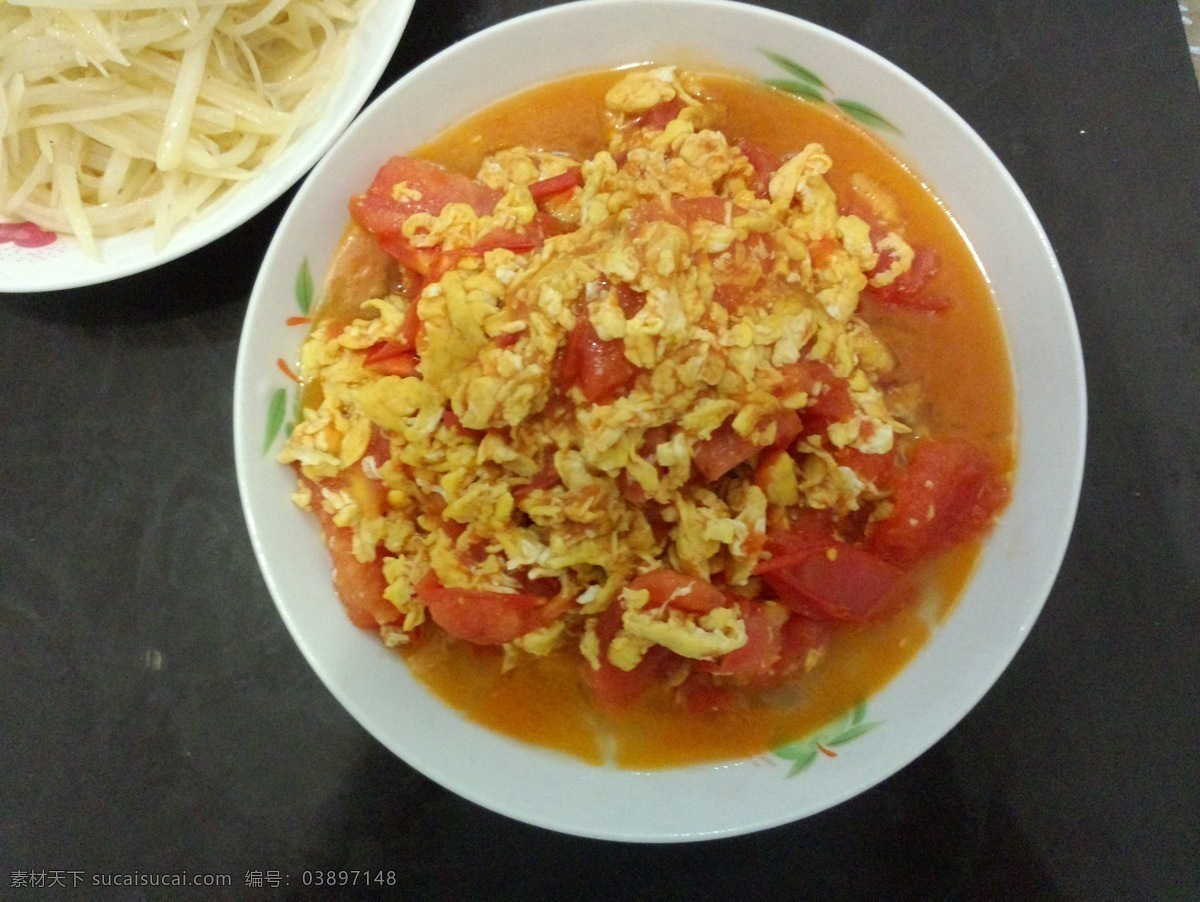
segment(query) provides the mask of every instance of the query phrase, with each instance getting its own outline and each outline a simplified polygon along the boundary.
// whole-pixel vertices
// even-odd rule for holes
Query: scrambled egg
[[[798,506],[846,514],[882,497],[871,483],[837,461],[839,448],[881,455],[905,427],[889,412],[878,384],[892,360],[855,310],[884,249],[892,267],[872,278],[886,285],[910,266],[913,253],[895,231],[876,244],[862,218],[840,215],[826,176],[833,162],[820,145],[809,144],[790,157],[758,192],[751,161],[715,127],[718,116],[674,68],[630,72],[609,91],[605,102],[613,124],[611,145],[585,161],[513,147],[485,160],[477,180],[503,194],[493,211],[482,215],[465,202],[408,218],[401,231],[414,248],[466,252],[413,300],[399,294],[368,299],[354,322],[319,322],[300,351],[301,379],[315,388],[279,459],[297,465],[305,480],[294,498],[352,529],[357,559],[381,562],[399,624],[384,627],[390,642],[425,621],[416,586],[431,573],[443,587],[518,594],[533,580],[554,580],[556,598],[569,601],[557,619],[507,643],[509,664],[574,641],[585,658],[599,665],[596,617],[621,605],[620,629],[605,651],[611,664],[631,670],[654,644],[692,660],[716,660],[748,641],[737,604],[705,613],[648,604],[644,593],[626,588],[633,577],[665,566],[752,597],[768,519],[779,509]],[[794,441],[791,454],[764,456],[708,482],[695,464],[701,447],[723,429],[763,450],[775,442],[779,415],[816,405],[825,386],[786,391],[788,367],[815,360],[848,386],[853,415]],[[560,377],[561,360],[583,317],[601,343],[617,343],[632,376],[623,389],[598,404]],[[493,229],[521,230],[539,215],[529,185],[578,167],[579,186],[555,211],[572,226],[530,250],[508,247],[471,252]],[[365,363],[367,350],[399,335],[414,303],[421,323],[414,374],[384,376]],[[679,112],[661,128],[639,127],[639,115],[666,102]],[[415,188],[399,183],[392,192],[401,198]]]

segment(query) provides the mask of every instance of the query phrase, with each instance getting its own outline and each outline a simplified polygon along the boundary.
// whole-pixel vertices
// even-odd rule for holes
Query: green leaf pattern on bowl
[[[290,433],[301,416],[302,406],[302,393],[297,385],[293,401],[291,421],[284,425],[288,410],[288,389],[279,387],[271,395],[268,406],[263,449],[263,454],[267,454],[282,431],[286,435]],[[303,258],[294,281],[294,295],[298,308],[303,316],[307,317],[311,309],[314,291],[314,284],[308,259]]]
[[[269,402],[263,453],[264,454],[269,452],[282,427],[287,408],[287,391],[283,388],[278,388],[272,394]]]
[[[313,298],[314,285],[310,267],[306,257],[301,263],[295,282],[295,295],[299,309],[303,315],[308,316]]]
[[[772,750],[772,754],[792,763],[785,777],[793,777],[807,769],[817,760],[818,755],[835,758],[837,754],[833,749],[848,744],[881,725],[881,721],[866,721],[867,706],[864,701],[818,732],[804,739],[782,745]]]
[[[863,103],[834,96],[832,89],[815,73],[791,59],[775,52],[760,48],[760,52],[786,73],[787,77],[762,79],[765,84],[817,103],[830,103],[861,124],[876,130],[902,134],[900,129],[875,110]]]

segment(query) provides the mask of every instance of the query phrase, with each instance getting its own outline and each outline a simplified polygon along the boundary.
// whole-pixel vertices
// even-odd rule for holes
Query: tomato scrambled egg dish
[[[563,649],[577,653],[583,673],[602,700],[618,702],[653,684],[766,685],[812,668],[837,624],[880,618],[907,596],[913,565],[987,528],[1007,493],[1004,479],[982,453],[960,443],[917,440],[910,417],[888,407],[892,356],[858,312],[861,295],[904,287],[918,257],[882,200],[847,214],[824,177],[833,161],[815,142],[780,160],[720,132],[720,108],[706,103],[685,74],[671,67],[631,71],[607,92],[610,145],[586,160],[517,146],[490,155],[473,178],[419,159],[394,157],[349,205],[355,228],[393,262],[399,275],[390,291],[363,299],[356,316],[319,318],[299,354],[305,406],[279,458],[301,474],[294,501],[319,515],[334,557],[336,586],[353,619],[398,646],[434,624],[459,640],[502,647],[504,668]]]

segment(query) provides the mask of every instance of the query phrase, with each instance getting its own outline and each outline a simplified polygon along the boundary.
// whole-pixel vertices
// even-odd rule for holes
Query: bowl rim
[[[296,186],[328,152],[366,104],[395,53],[411,15],[415,0],[372,0],[363,9],[349,37],[343,71],[327,94],[321,115],[297,131],[279,156],[245,182],[232,186],[205,211],[180,225],[161,249],[154,248],[152,226],[96,240],[102,258],[89,258],[72,235],[59,234],[54,244],[22,254],[14,264],[0,242],[0,295],[65,291],[107,283],[156,268],[194,252],[232,233]],[[65,254],[70,254],[71,267],[53,266]],[[104,260],[106,248],[119,259]],[[370,21],[370,29],[361,26]],[[41,260],[48,265],[35,266]]]
[[[272,597],[294,640],[331,694],[373,736],[408,765],[464,798],[511,818],[564,833],[603,839],[642,842],[677,842],[732,836],[781,825],[823,811],[875,786],[916,759],[952,730],[989,690],[1015,657],[1046,603],[1064,557],[1078,506],[1086,447],[1086,389],[1078,331],[1067,287],[1052,247],[1034,211],[1009,171],[963,118],[923,84],[879,54],[827,28],[792,15],[730,0],[576,0],[502,21],[446,48],[409,72],[382,94],[336,143],[292,201],[257,279],[242,335],[235,378],[234,427],[239,488],[252,544]],[[709,12],[756,17],[763,23],[786,26],[883,70],[926,114],[932,110],[982,162],[1019,215],[1025,250],[1039,255],[1045,289],[1060,303],[1054,310],[1061,328],[1055,371],[1066,414],[1054,439],[1068,457],[1052,478],[1059,505],[1033,584],[1022,584],[1021,617],[1010,625],[1017,639],[988,659],[986,670],[978,671],[968,687],[950,690],[945,708],[936,720],[894,747],[885,765],[875,763],[867,778],[830,792],[817,804],[789,814],[728,820],[705,827],[612,828],[586,818],[544,814],[513,798],[498,799],[490,789],[463,783],[453,771],[458,759],[424,757],[399,751],[393,734],[367,709],[371,706],[339,680],[344,662],[330,662],[325,651],[314,646],[275,579],[253,505],[249,471],[254,457],[252,415],[239,401],[254,363],[247,357],[259,307],[268,303],[268,277],[280,239],[303,217],[306,201],[327,174],[340,165],[339,150],[372,130],[374,119],[422,80],[489,42],[497,42],[526,29],[600,12],[612,18],[654,11]],[[876,696],[889,698],[901,690],[914,662]],[[979,566],[1001,567],[1000,554],[990,541]],[[626,781],[644,789],[645,772],[625,771]],[[548,766],[551,762],[537,747],[524,747],[524,753]],[[954,634],[956,617],[952,614],[936,632]],[[734,770],[747,762],[734,762],[732,766],[719,763],[704,770]],[[1018,432],[1023,431],[1022,399],[1017,397]],[[653,771],[668,783],[673,772]],[[497,89],[493,102],[513,92]],[[1006,335],[1011,325],[1001,312]],[[430,128],[427,139],[442,128]]]

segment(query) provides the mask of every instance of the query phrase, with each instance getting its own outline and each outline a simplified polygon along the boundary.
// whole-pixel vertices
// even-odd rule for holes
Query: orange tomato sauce
[[[560,750],[592,763],[611,762],[625,768],[650,769],[754,755],[810,734],[877,691],[911,660],[954,603],[969,578],[981,545],[977,540],[955,549],[922,568],[923,599],[877,624],[840,626],[822,662],[802,678],[743,708],[700,714],[687,711],[654,692],[617,716],[598,712],[582,679],[580,654],[570,646],[502,673],[500,650],[451,640],[438,630],[427,630],[401,652],[415,676],[444,701],[482,725],[524,741]],[[855,172],[866,172],[900,202],[909,243],[937,248],[942,264],[929,289],[954,300],[952,308],[935,314],[892,309],[877,302],[861,311],[898,359],[897,380],[920,385],[918,433],[965,438],[985,447],[1008,468],[1012,467],[1014,418],[1010,365],[999,319],[985,276],[951,216],[916,174],[899,162],[879,140],[832,110],[732,76],[714,75],[704,78],[705,96],[725,104],[728,114],[721,127],[732,142],[743,137],[776,154],[795,152],[814,140],[824,145],[834,164],[826,178],[841,198]],[[607,144],[602,98],[620,72],[583,74],[515,96],[475,115],[413,154],[473,176],[485,156],[514,144],[586,158]],[[387,280],[374,254],[348,254],[344,271],[363,288]]]

